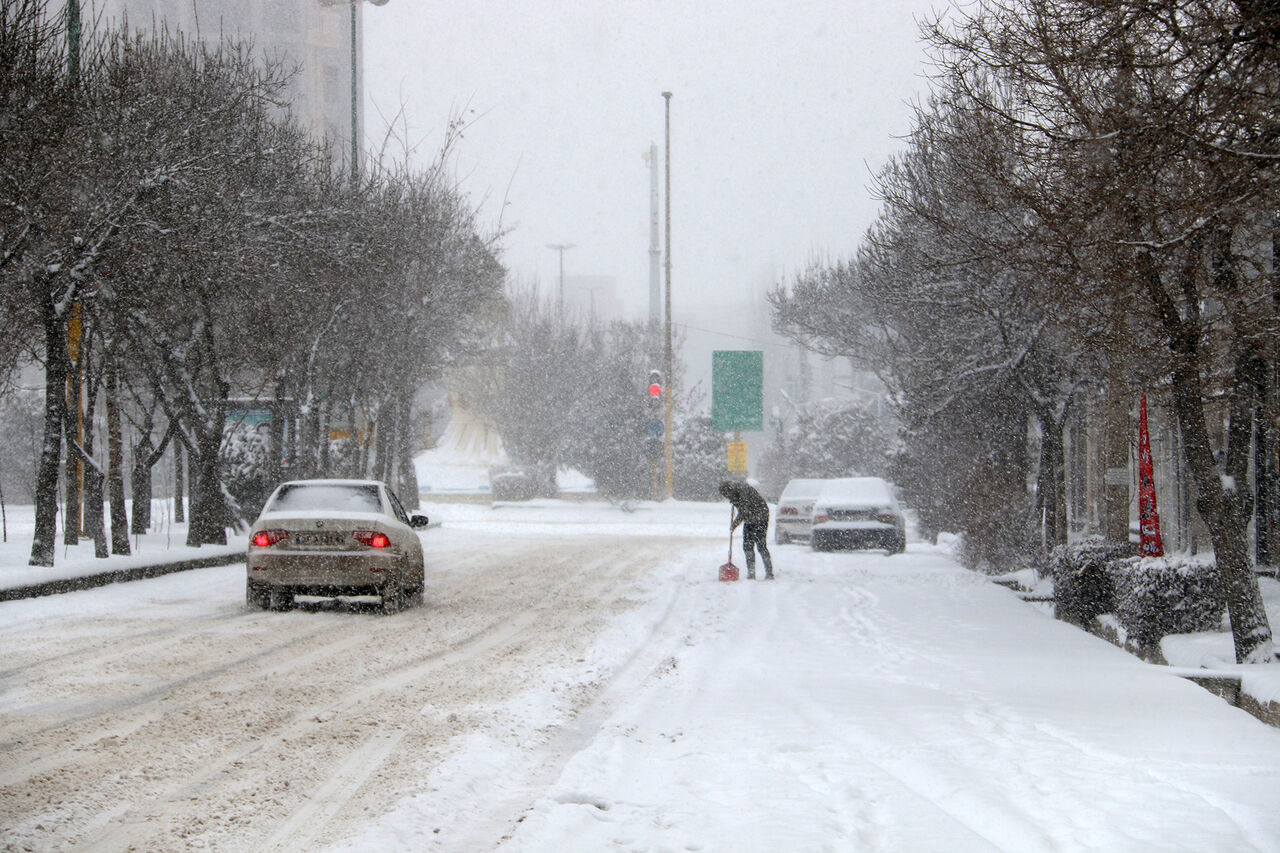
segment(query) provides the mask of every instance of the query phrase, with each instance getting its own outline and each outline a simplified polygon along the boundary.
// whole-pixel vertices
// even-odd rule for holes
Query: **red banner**
[[[1140,555],[1145,556],[1163,556],[1163,551],[1153,478],[1153,465],[1149,438],[1146,396],[1142,394],[1140,404],[1138,447],[1138,506],[1140,541]]]

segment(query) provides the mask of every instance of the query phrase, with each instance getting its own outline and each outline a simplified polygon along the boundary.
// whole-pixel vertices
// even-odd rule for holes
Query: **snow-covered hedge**
[[[1096,616],[1113,611],[1115,604],[1114,578],[1108,568],[1111,563],[1130,557],[1133,553],[1132,545],[1109,543],[1099,537],[1092,537],[1079,542],[1055,548],[1048,559],[1054,583],[1055,613],[1056,618],[1084,627],[1088,626]]]
[[[1110,567],[1115,597],[1114,616],[1127,633],[1130,641],[1140,649],[1154,647],[1164,635],[1216,630],[1220,627],[1226,604],[1219,587],[1215,560],[1210,556],[1167,555],[1163,557],[1136,557],[1114,561]]]

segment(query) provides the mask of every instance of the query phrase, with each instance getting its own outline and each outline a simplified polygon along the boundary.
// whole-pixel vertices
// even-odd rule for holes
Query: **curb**
[[[244,560],[243,551],[187,560],[121,569],[0,590],[0,602],[39,597],[100,587],[115,583],[146,579],[183,571],[231,564]]]

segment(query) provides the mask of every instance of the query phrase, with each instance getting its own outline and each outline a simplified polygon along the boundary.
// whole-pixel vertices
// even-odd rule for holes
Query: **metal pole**
[[[665,320],[664,373],[665,402],[664,409],[664,433],[665,499],[673,498],[673,460],[672,417],[674,381],[673,372],[671,282],[671,182],[670,159],[671,151],[670,106],[672,92],[666,91],[662,93],[665,103],[665,143],[666,147],[665,168],[665,219]]]
[[[576,244],[547,244],[548,248],[558,251],[559,255],[559,271],[558,314],[561,320],[564,316],[565,299],[564,288],[564,252],[569,249],[576,247]]]
[[[351,71],[351,172],[353,185],[359,185],[359,147],[358,124],[358,74],[357,51],[357,0],[350,0]]]
[[[78,86],[80,74],[80,51],[81,21],[79,0],[68,0],[66,8],[67,22],[68,48],[67,68],[69,84],[74,88]]]
[[[651,144],[648,157],[650,170],[650,266],[649,321],[655,329],[662,316],[661,279],[661,254],[659,229],[660,213],[659,194],[658,152],[656,144]]]

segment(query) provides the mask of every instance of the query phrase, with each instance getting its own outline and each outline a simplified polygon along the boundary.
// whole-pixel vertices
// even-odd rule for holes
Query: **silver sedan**
[[[296,480],[280,485],[269,498],[248,536],[246,600],[249,606],[264,609],[287,610],[293,606],[295,595],[335,596],[380,595],[383,611],[394,614],[409,604],[421,604],[424,582],[423,548],[417,531],[429,525],[426,515],[408,515],[392,491],[378,480]]]

